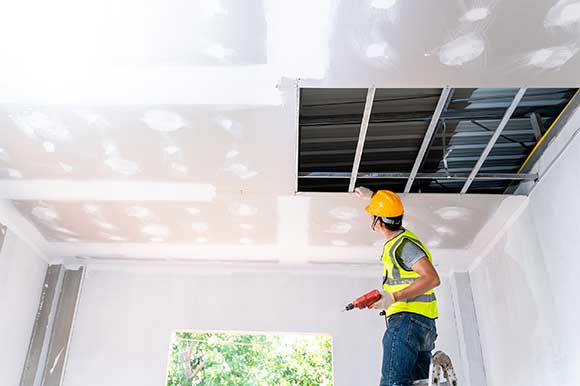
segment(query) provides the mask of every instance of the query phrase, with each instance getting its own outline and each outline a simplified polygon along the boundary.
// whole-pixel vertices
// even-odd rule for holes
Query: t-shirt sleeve
[[[398,258],[400,263],[404,269],[408,270],[412,270],[412,266],[419,260],[423,257],[426,256],[424,251],[420,248],[413,242],[406,239],[401,246],[398,251]]]

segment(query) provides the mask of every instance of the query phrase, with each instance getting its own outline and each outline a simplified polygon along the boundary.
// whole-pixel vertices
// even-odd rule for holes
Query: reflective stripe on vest
[[[400,247],[405,240],[412,242],[423,251],[430,262],[432,262],[432,258],[430,252],[421,242],[416,235],[406,229],[404,231],[386,243],[383,250],[382,261],[384,265],[384,276],[385,278],[383,286],[386,292],[396,292],[407,287],[420,277],[418,273],[406,270],[400,265],[397,259],[397,253]],[[438,317],[438,310],[436,298],[432,289],[424,294],[416,297],[397,302],[391,305],[385,314],[388,316],[402,312],[410,312],[422,315],[433,319]]]
[[[416,297],[404,300],[402,301],[405,302],[417,302],[428,303],[434,301],[436,301],[436,298],[434,294],[427,294],[423,295],[420,295]]]

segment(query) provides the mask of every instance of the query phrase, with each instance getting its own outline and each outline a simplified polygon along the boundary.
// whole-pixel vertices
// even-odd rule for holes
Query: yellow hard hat
[[[372,197],[369,205],[364,209],[370,214],[374,216],[385,217],[398,217],[403,215],[404,211],[402,202],[399,196],[394,192],[387,190],[378,190]]]

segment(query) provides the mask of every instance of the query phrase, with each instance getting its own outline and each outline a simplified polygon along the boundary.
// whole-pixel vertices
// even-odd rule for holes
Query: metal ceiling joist
[[[313,162],[303,163],[303,167],[306,168],[315,169],[332,167],[349,166],[350,162],[347,161],[343,162],[335,162],[337,161],[327,162],[322,161],[318,162]],[[516,163],[513,167],[518,167],[518,162],[525,158],[525,154],[514,155],[512,154],[507,154],[505,155],[496,155],[487,157],[487,161],[512,161]],[[397,158],[392,159],[378,160],[369,160],[365,161],[365,166],[378,166],[380,167],[388,165],[403,165],[407,164],[405,161]],[[448,163],[467,162],[479,160],[479,156],[473,155],[475,156],[455,156],[447,158]],[[350,179],[351,174],[349,174]]]
[[[466,111],[463,109],[449,109],[440,117],[450,122],[467,120],[490,121],[500,121],[506,108],[473,108]],[[303,117],[301,121],[301,128],[307,130],[313,127],[318,130],[321,126],[334,125],[357,125],[360,121],[360,114],[342,114],[338,115]],[[374,113],[372,122],[373,124],[390,123],[399,124],[403,122],[424,122],[431,121],[432,117],[432,111],[419,111],[415,112],[398,112]],[[528,114],[534,111],[534,107],[523,107],[517,118],[529,121]]]
[[[374,99],[376,88],[373,86],[368,89],[364,111],[360,129],[358,141],[351,175],[349,185],[349,192],[353,192],[354,190],[359,168],[365,141],[373,103]]]
[[[344,155],[353,154],[356,150],[346,149],[325,149],[323,150],[305,150],[300,152],[300,156],[306,157],[309,156],[323,156]],[[389,148],[385,147],[377,148],[365,148],[365,154],[380,154],[391,153],[410,152],[416,149],[416,147],[407,146],[409,147],[399,147]],[[473,144],[463,144],[454,146],[456,150],[473,149],[482,149],[487,145],[484,143],[477,143]],[[496,143],[496,148],[510,149],[515,147],[518,148],[522,147],[522,143],[518,142],[505,142],[503,143]],[[438,145],[432,145],[429,150],[442,150],[444,146]],[[524,142],[523,144],[527,147],[534,146],[534,142]]]
[[[474,179],[479,181],[504,180],[514,180],[523,181],[536,180],[539,175],[534,173],[524,174],[499,173],[479,173]],[[470,173],[451,173],[449,174],[441,172],[437,173],[417,173],[414,178],[418,179],[433,180],[431,179],[442,180],[468,180]],[[336,179],[343,179],[350,178],[351,174],[347,172],[317,172],[313,173],[300,173],[300,178]],[[357,179],[408,179],[411,173],[358,173]]]
[[[371,136],[366,137],[366,142],[375,141],[411,140],[424,138],[424,136],[417,134],[399,134],[397,135]],[[306,138],[301,140],[302,144],[321,144],[347,142],[353,142],[358,138],[354,137],[337,137],[335,138]],[[486,131],[477,131],[475,132],[462,132],[454,133],[454,138],[467,138],[488,137],[493,135],[492,132]],[[510,130],[510,135],[526,135],[530,134],[530,128],[517,130]],[[437,139],[442,136],[436,135]]]
[[[413,182],[425,155],[432,141],[433,136],[438,126],[439,120],[442,113],[447,107],[451,98],[453,89],[449,87],[445,87],[442,91],[436,107],[428,127],[421,146],[418,153],[404,190],[405,194],[409,192],[413,184]]]
[[[326,156],[345,155],[349,155],[355,153],[355,150],[349,149],[325,149],[321,150],[305,150],[300,152],[300,156],[306,157],[311,156]],[[387,153],[404,152],[411,151],[415,149],[414,147],[385,148],[381,148],[373,149],[367,148],[365,152],[367,154],[374,154],[372,153],[380,154]]]
[[[509,120],[526,92],[527,88],[520,88],[513,99],[512,102],[506,111],[500,123],[493,134],[488,143],[461,190],[461,194],[466,193],[479,171],[493,147],[496,142],[509,121]]]

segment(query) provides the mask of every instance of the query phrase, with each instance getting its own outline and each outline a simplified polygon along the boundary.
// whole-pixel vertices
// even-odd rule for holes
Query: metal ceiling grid
[[[493,88],[468,88],[454,89],[447,87],[442,89],[301,89],[299,125],[299,191],[336,192],[352,191],[355,185],[363,185],[373,189],[385,188],[399,192],[480,193],[502,194],[510,187],[509,194],[520,181],[534,180],[537,176],[519,171],[533,149],[578,90],[570,88],[539,88],[533,89]]]

